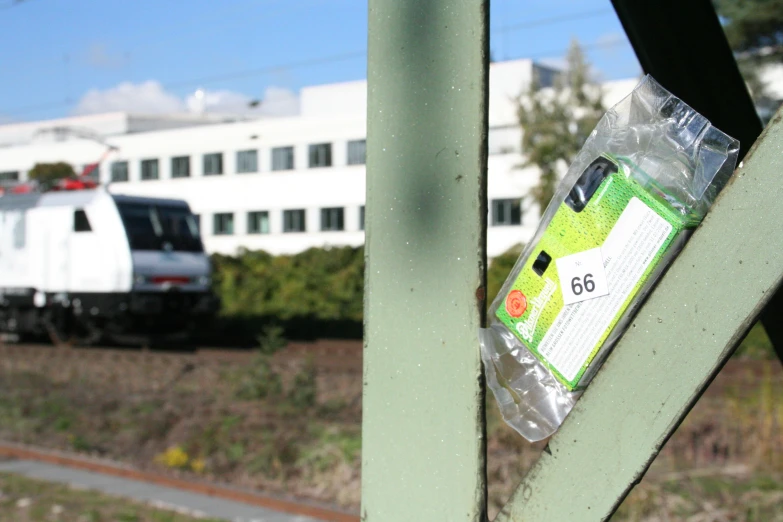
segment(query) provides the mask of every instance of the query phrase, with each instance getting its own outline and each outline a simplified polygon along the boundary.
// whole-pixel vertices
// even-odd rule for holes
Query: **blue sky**
[[[138,110],[186,110],[197,88],[205,90],[216,104],[241,105],[257,97],[275,101],[283,108],[302,86],[359,79],[366,77],[367,0],[25,0],[0,0],[0,64],[4,81],[0,82],[0,119],[4,121],[43,119],[126,107]],[[604,80],[636,76],[641,71],[608,0],[494,0],[491,4],[491,49],[496,60],[530,57],[546,61],[561,59],[572,37],[586,45],[589,59]]]

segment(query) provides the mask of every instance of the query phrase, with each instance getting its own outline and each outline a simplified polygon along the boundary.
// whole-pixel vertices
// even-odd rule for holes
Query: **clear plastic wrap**
[[[481,351],[487,378],[506,422],[527,439],[534,442],[550,436],[558,428],[625,329],[644,298],[701,221],[734,170],[739,142],[712,126],[710,122],[647,76],[632,92],[604,115],[567,171],[544,215],[534,237],[527,245],[490,308],[488,328],[480,331]]]

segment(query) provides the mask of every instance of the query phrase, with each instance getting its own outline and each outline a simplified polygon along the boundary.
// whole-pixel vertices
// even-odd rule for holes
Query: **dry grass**
[[[52,380],[47,375],[7,367],[0,375],[0,439],[102,456],[149,470],[216,481],[248,488],[303,496],[357,510],[360,503],[361,383],[339,399],[324,403],[313,399],[323,391],[307,365],[296,366],[304,373],[289,376],[278,383],[263,364],[245,368],[228,365],[210,378],[206,389],[198,371],[185,374],[169,387],[143,380],[144,367],[133,368],[133,359],[124,358],[106,370],[117,375],[136,374],[133,388],[114,387],[111,380],[91,380],[78,373],[71,379]],[[758,360],[767,351],[763,331],[752,333],[754,345],[743,351],[745,361],[733,360],[708,390],[662,452],[640,485],[628,497],[616,519],[645,521],[774,520],[778,513],[770,506],[777,502],[783,470],[783,398],[778,391],[783,383],[783,372],[778,361]],[[488,398],[488,464],[490,513],[493,517],[540,454],[543,444],[530,445],[501,421],[492,398]]]

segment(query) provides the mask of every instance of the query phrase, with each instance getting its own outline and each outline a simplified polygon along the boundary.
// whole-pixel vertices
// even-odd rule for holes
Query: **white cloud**
[[[222,90],[220,91],[210,91],[198,90],[197,92],[188,96],[185,101],[188,111],[196,113],[200,112],[219,113],[244,113],[250,111],[251,98],[243,94],[231,91]]]
[[[175,95],[166,91],[161,84],[155,81],[149,81],[139,84],[134,84],[127,82],[106,90],[91,89],[80,100],[73,112],[77,115],[116,111],[122,111],[142,113],[176,113],[180,112],[230,114],[250,116],[280,116],[299,114],[299,99],[296,93],[288,89],[272,86],[267,88],[261,98],[255,99],[245,94],[229,90],[209,91],[200,89],[183,100]]]
[[[295,93],[287,89],[272,86],[267,88],[260,99],[255,99],[241,93],[226,90],[216,91],[208,91],[200,90],[186,98],[185,104],[190,112],[222,113],[265,116],[282,116],[299,114],[299,99]]]
[[[145,113],[163,113],[182,112],[185,108],[181,99],[165,91],[161,84],[155,81],[149,81],[139,84],[124,82],[113,88],[105,90],[92,89],[83,96],[73,111],[77,115],[91,114],[118,111]]]

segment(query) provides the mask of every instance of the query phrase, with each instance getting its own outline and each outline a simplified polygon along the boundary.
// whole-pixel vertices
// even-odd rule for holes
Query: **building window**
[[[278,147],[272,149],[272,163],[271,170],[275,171],[284,170],[292,170],[294,167],[294,148],[290,146],[288,147]]]
[[[258,172],[258,154],[256,150],[248,150],[244,151],[238,151],[236,158],[237,167],[236,168],[238,173],[249,173]]]
[[[194,222],[196,227],[196,231],[200,234],[201,228],[201,215],[199,214],[194,214],[193,217]]]
[[[92,231],[91,226],[85,211],[82,209],[78,209],[74,211],[74,232],[88,232]]]
[[[190,176],[190,156],[183,156],[181,157],[173,157],[171,161],[171,178],[184,178]]]
[[[141,180],[155,180],[159,179],[158,159],[148,159],[141,161]]]
[[[359,209],[359,229],[363,231],[365,230],[365,207],[363,204]]]
[[[254,211],[248,212],[247,219],[247,234],[267,234],[270,232],[269,219],[269,213],[266,211]]]
[[[336,208],[325,208],[321,209],[321,231],[340,231],[344,230],[344,210],[341,206]]]
[[[7,172],[0,172],[0,183],[5,182],[11,182],[19,180],[19,171],[9,171]]]
[[[129,180],[128,169],[128,161],[120,161],[111,163],[111,182],[126,182]]]
[[[304,209],[297,209],[295,210],[285,210],[283,214],[283,232],[303,232],[306,230],[305,219],[306,215]]]
[[[213,217],[213,235],[232,235],[234,232],[234,217],[233,213],[216,213]]]
[[[492,226],[502,226],[521,225],[521,199],[496,199],[492,201]]]
[[[309,168],[330,167],[332,164],[331,151],[332,147],[331,143],[323,143],[321,144],[313,144],[309,146]]]
[[[355,140],[353,141],[349,141],[347,147],[347,165],[362,165],[366,163],[366,140]]]
[[[205,154],[203,157],[203,173],[205,176],[212,175],[223,175],[223,157],[222,153],[212,153],[210,154]]]

